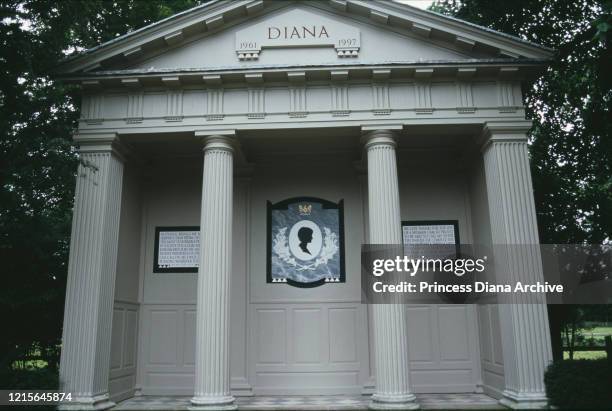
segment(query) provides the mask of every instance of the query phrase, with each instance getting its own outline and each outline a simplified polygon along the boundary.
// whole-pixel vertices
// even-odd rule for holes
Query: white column
[[[486,123],[484,130],[486,140],[483,150],[492,239],[493,245],[535,245],[539,243],[526,134],[532,123],[523,121],[511,123]],[[503,304],[499,306],[505,381],[505,388],[501,403],[512,408],[544,408],[547,403],[543,378],[545,370],[552,358],[547,309],[546,304]],[[520,280],[530,282],[543,279],[542,266],[539,250],[535,247],[509,247],[508,251],[495,267],[496,273],[513,283]]]
[[[196,330],[195,390],[191,409],[211,409],[220,410],[237,409],[230,391],[229,345],[230,282],[232,253],[233,181],[233,147],[230,137],[218,135],[204,137],[204,163],[201,208],[201,230],[200,266],[198,276]]]
[[[123,171],[123,161],[117,149],[118,144],[115,133],[107,135],[85,136],[78,140],[81,162],[78,168],[72,226],[60,367],[60,391],[72,393],[72,401],[60,405],[60,409],[97,410],[111,408],[115,404],[109,400],[108,389],[111,337],[111,329],[115,283]]]
[[[376,387],[369,406],[372,409],[414,409],[419,408],[415,395],[410,391],[406,311],[403,304],[377,304],[372,306],[375,359],[375,369]],[[374,130],[365,135],[365,147],[367,151],[368,173],[369,243],[374,244],[401,244],[401,220],[395,142],[392,131],[388,130]]]

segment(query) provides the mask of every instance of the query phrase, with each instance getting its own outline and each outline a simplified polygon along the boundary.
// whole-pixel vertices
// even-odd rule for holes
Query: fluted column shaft
[[[123,161],[116,149],[115,134],[91,141],[83,141],[80,150],[81,161],[78,168],[72,225],[60,368],[60,382],[62,391],[72,393],[73,400],[69,403],[61,404],[60,409],[106,409],[115,405],[109,400],[108,389],[112,318],[116,270],[123,173]]]
[[[496,272],[512,284],[517,281],[528,282],[543,280],[542,264],[539,252],[536,246],[539,242],[526,135],[528,124],[520,123],[514,126],[510,124],[488,124],[485,129],[487,139],[483,151],[493,245],[509,245],[508,250],[496,265]],[[501,402],[513,408],[537,408],[546,406],[544,372],[552,357],[547,308],[545,304],[502,304],[499,309],[502,338],[505,380],[505,388]]]
[[[406,313],[405,306],[400,304],[377,304],[372,306],[374,335],[376,388],[369,407],[373,409],[411,409],[418,408],[415,397],[410,390]],[[373,244],[401,244],[401,227],[400,206],[395,144],[392,132],[388,130],[374,130],[365,136],[365,146],[367,151],[368,171],[369,242]]]
[[[194,409],[235,409],[234,399],[230,394],[229,341],[230,283],[232,252],[233,167],[233,147],[229,138],[222,136],[210,136],[205,138],[203,179],[201,209],[201,233],[200,264],[198,277],[195,376],[195,392],[191,402]]]

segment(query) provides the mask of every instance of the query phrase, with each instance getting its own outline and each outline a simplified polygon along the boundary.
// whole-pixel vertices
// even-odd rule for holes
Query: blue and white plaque
[[[335,203],[326,200],[310,197],[302,197],[289,199],[273,204],[268,201],[268,253],[267,282],[293,285],[297,287],[313,287],[328,283],[341,283],[345,281],[344,258],[343,201]]]

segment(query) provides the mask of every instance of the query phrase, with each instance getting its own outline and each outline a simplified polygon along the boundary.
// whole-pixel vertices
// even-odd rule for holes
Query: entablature
[[[370,79],[351,78],[350,72],[332,72],[326,80],[307,80],[308,76],[297,71],[284,82],[265,82],[265,77],[251,73],[243,83],[225,84],[220,76],[209,75],[203,84],[184,84],[173,77],[166,77],[158,86],[135,85],[133,81],[123,81],[114,88],[88,87],[84,94],[79,130],[113,129],[126,131],[158,128],[188,130],[205,126],[243,128],[271,128],[284,125],[290,127],[308,127],[320,123],[331,125],[343,123],[390,121],[409,124],[416,122],[439,124],[467,119],[508,118],[524,118],[520,79],[503,76],[452,78],[427,75],[416,75],[409,78],[394,78],[389,71],[377,70]]]

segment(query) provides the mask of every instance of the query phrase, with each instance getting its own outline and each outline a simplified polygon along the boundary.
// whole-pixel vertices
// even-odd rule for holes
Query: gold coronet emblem
[[[312,211],[312,206],[311,204],[307,204],[303,205],[301,203],[298,207],[299,214],[302,216],[307,216],[311,215]]]

